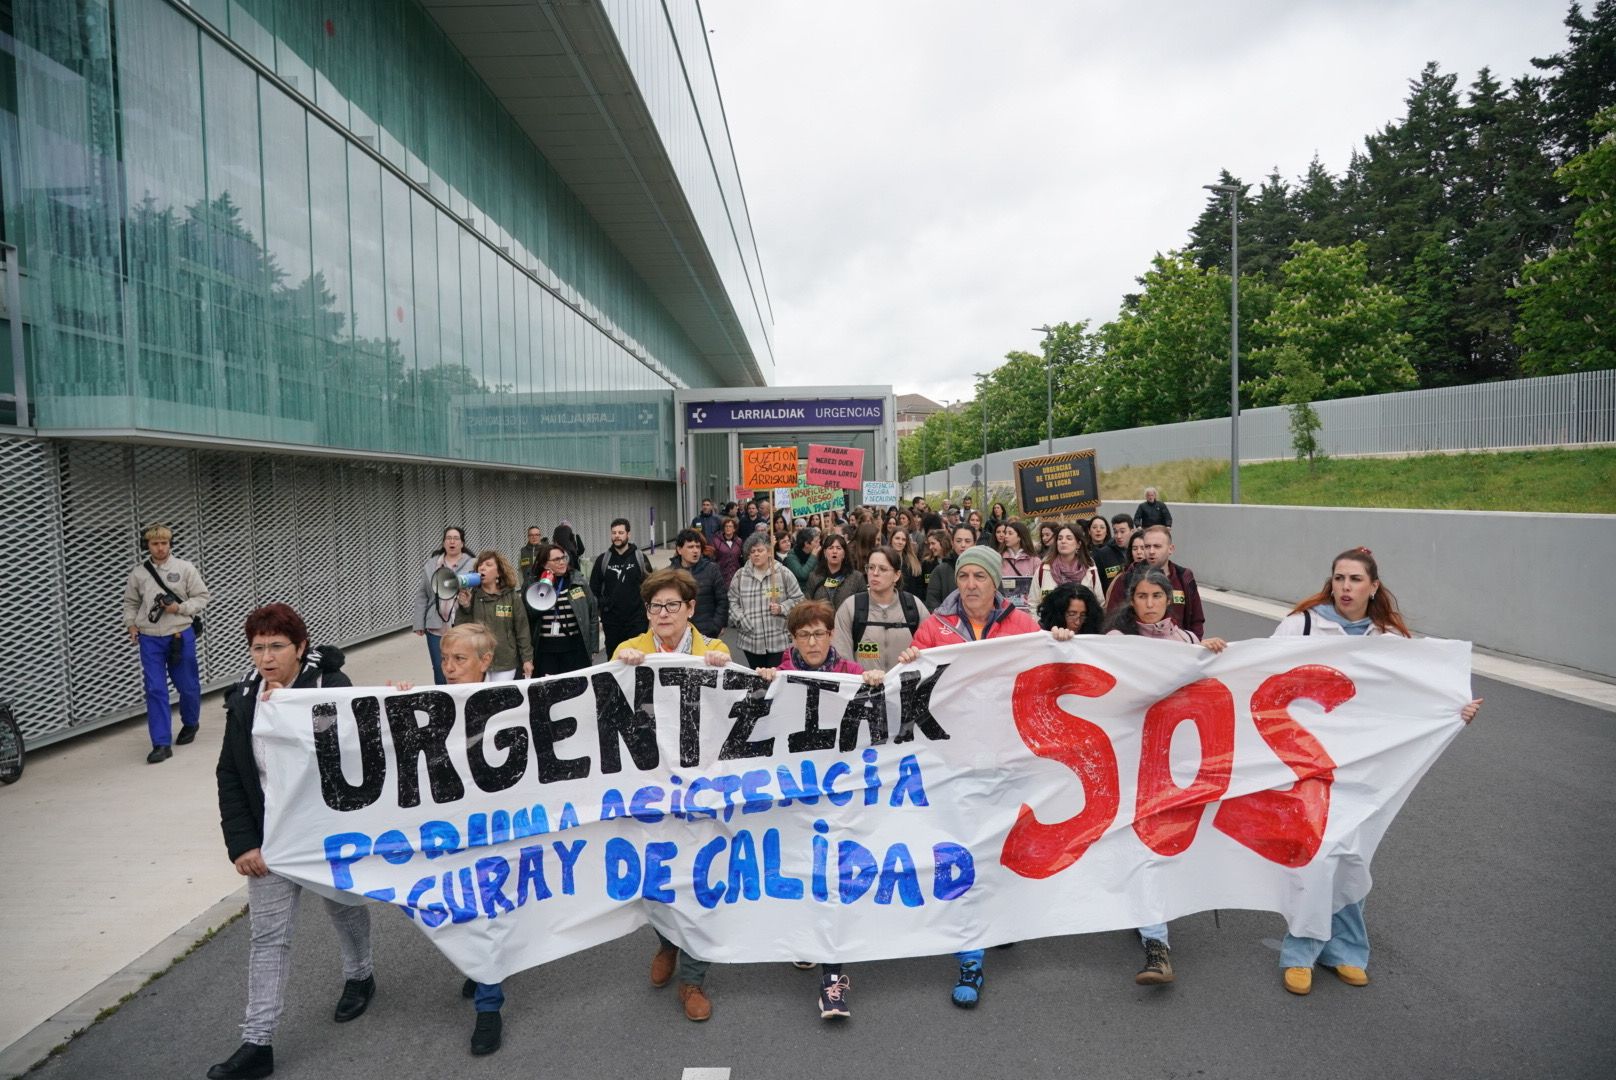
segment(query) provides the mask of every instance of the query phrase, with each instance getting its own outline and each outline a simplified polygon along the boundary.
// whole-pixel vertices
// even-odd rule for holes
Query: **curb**
[[[13,1080],[43,1062],[55,1048],[65,1044],[95,1023],[103,1011],[116,1007],[155,976],[166,971],[198,943],[245,911],[248,889],[243,886],[212,906],[131,963],[77,999],[0,1051],[0,1080]]]

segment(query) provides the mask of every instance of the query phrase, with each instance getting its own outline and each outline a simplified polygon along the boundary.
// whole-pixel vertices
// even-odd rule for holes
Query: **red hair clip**
[[[1360,545],[1356,550],[1366,555],[1371,555],[1373,554],[1371,550],[1365,546]]]

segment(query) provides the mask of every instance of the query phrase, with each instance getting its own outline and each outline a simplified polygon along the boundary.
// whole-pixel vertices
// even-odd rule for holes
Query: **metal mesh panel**
[[[254,537],[249,459],[237,454],[199,453],[196,462],[201,520],[199,567],[212,597],[204,617],[208,628],[200,643],[199,660],[204,684],[229,679],[246,668],[241,648],[241,627],[254,605]]]
[[[27,557],[0,561],[0,594],[13,599],[30,598],[30,634],[0,635],[0,699],[9,700],[25,741],[33,742],[56,719],[65,718],[69,711],[67,652],[58,645],[64,638],[69,614],[82,617],[77,604],[33,603],[32,598],[65,596],[79,598],[96,595],[83,589],[78,581],[66,582],[60,546],[57,467],[54,453],[46,444],[32,440],[0,438],[0,518],[11,532],[14,546],[27,551]]]
[[[201,662],[204,686],[217,687],[238,676],[249,662],[238,629],[250,608],[271,601],[289,602],[302,613],[316,641],[347,645],[396,629],[412,619],[425,554],[438,545],[444,523],[463,524],[472,543],[516,555],[528,523],[549,532],[568,518],[589,546],[589,560],[607,543],[609,520],[622,514],[635,522],[636,539],[644,545],[646,506],[672,507],[672,486],[537,476],[428,465],[359,464],[317,459],[83,442],[0,438],[0,511],[18,534],[37,538],[37,552],[13,571],[0,570],[0,581],[15,595],[39,590],[41,576],[75,601],[0,626],[0,693],[12,699],[28,740],[35,745],[143,711],[138,653],[122,634],[119,605],[126,577],[138,554],[138,526],[159,519],[176,528],[176,552],[197,562],[213,593]]]
[[[64,655],[71,658],[69,718],[61,726],[84,724],[111,713],[139,707],[141,682],[138,650],[128,640],[122,624],[121,599],[128,574],[139,553],[129,449],[112,444],[76,443],[68,445],[59,458],[63,528],[62,551],[65,566],[71,569],[73,594],[83,598],[67,621]]]
[[[253,555],[254,606],[274,602],[296,603],[300,600],[294,554],[299,531],[288,461],[258,456],[251,463],[251,503]]]
[[[355,587],[347,578],[345,565],[339,562],[336,507],[337,467],[323,462],[299,461],[293,467],[297,522],[296,558],[300,600],[297,607],[308,628],[311,641],[318,643],[349,641],[342,631],[348,608],[364,601],[352,595]]]
[[[331,526],[337,554],[331,569],[331,577],[341,580],[343,599],[336,613],[337,630],[336,639],[348,641],[363,639],[373,624],[372,598],[377,590],[380,573],[376,566],[377,556],[384,552],[373,532],[379,524],[375,494],[376,478],[362,467],[335,466],[336,519]]]

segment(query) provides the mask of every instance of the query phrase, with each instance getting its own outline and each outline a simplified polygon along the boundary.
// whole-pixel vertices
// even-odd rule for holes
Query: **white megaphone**
[[[434,572],[431,581],[432,589],[439,600],[448,600],[453,598],[461,591],[478,587],[482,579],[480,574],[475,572],[459,573],[448,567],[443,567]]]
[[[553,608],[557,601],[557,593],[554,582],[554,576],[547,571],[525,591],[525,599],[529,607],[536,611],[547,611]]]

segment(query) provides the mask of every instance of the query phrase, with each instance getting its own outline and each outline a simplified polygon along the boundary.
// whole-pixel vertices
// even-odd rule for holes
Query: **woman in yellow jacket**
[[[721,640],[705,638],[690,621],[694,615],[697,586],[690,572],[669,568],[649,574],[639,586],[651,629],[620,644],[612,658],[631,666],[640,664],[651,653],[678,653],[703,657],[710,666],[723,667],[731,660],[727,647]],[[710,964],[684,953],[658,931],[659,947],[650,965],[650,982],[656,989],[667,985],[678,974],[678,993],[685,1016],[692,1021],[705,1021],[711,1016],[712,1006],[704,991],[704,980]]]

